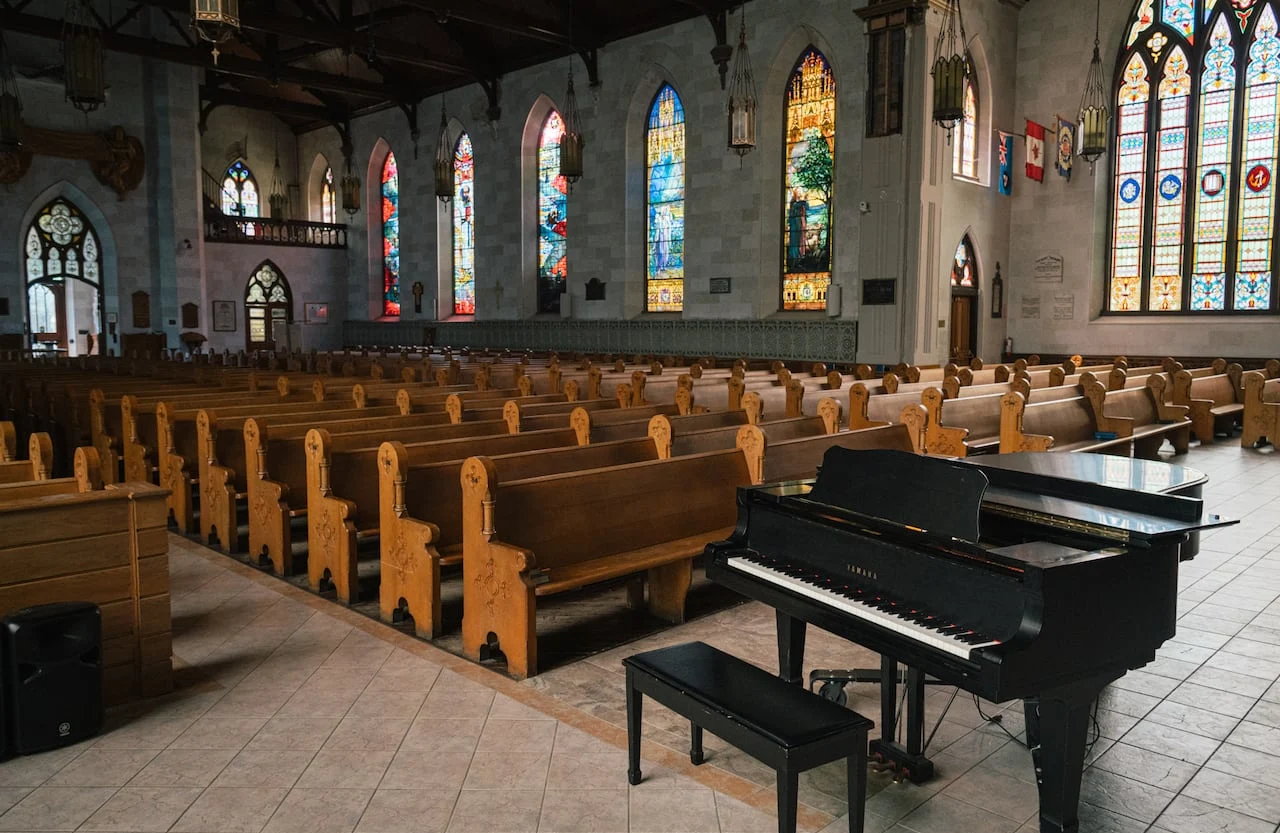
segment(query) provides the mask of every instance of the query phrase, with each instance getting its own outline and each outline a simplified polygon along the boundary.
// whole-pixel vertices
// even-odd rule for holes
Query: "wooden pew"
[[[999,453],[1003,394],[945,399],[938,388],[930,388],[921,395],[921,402],[926,412],[925,435],[925,448],[928,454],[952,457],[966,457],[974,454]],[[1083,393],[1078,387],[1054,387],[1032,390],[1023,376],[1010,385],[1012,391],[1017,391],[1033,404],[1077,397]]]
[[[1118,438],[1132,438],[1134,455],[1143,459],[1159,460],[1159,451],[1166,439],[1171,443],[1176,454],[1186,454],[1189,448],[1191,429],[1187,407],[1169,404],[1165,400],[1165,390],[1168,384],[1163,375],[1148,375],[1144,387],[1109,390],[1096,380],[1088,380],[1084,385],[1084,393],[1090,404],[1098,432],[1115,434]]]
[[[1243,374],[1243,428],[1241,443],[1243,448],[1254,448],[1261,442],[1266,441],[1273,445],[1280,444],[1280,378],[1268,378],[1261,372],[1251,371]]]
[[[414,448],[390,441],[379,448],[375,467],[380,486],[374,506],[377,511],[381,582],[379,594],[381,616],[385,622],[400,621],[406,613],[413,617],[417,634],[429,639],[441,632],[440,567],[462,563],[462,459],[417,463]],[[663,447],[651,437],[596,444],[486,456],[505,477],[516,480],[662,459]],[[360,501],[354,501],[344,516],[359,525]],[[354,551],[347,546],[345,558],[352,559]]]
[[[109,706],[168,692],[172,688],[171,631],[166,516],[162,490],[142,483],[102,487],[94,448],[77,449],[76,461],[80,476],[69,489],[52,493],[48,487],[58,481],[0,487],[0,559],[6,566],[0,573],[0,617],[33,605],[84,600],[99,605],[102,612],[105,704]]]
[[[43,481],[51,479],[53,472],[53,444],[51,436],[43,432],[34,432],[30,437],[28,444],[28,456],[26,460],[7,459],[0,463],[0,484],[22,483],[28,481]],[[4,437],[0,442],[7,443],[11,441],[10,437]]]
[[[760,468],[752,473],[753,482],[759,484],[811,479],[815,477],[827,451],[835,447],[853,450],[888,449],[919,452],[919,441],[911,436],[911,427],[904,423],[854,431],[843,431],[833,434],[777,440],[765,430],[758,435],[765,445],[757,451],[751,447],[757,434],[746,432],[739,439],[739,445],[745,450],[748,461],[759,462]]]
[[[463,645],[466,656],[479,661],[499,647],[506,656],[508,673],[521,679],[537,672],[536,598],[647,572],[649,611],[674,624],[684,620],[684,602],[691,582],[692,562],[708,544],[728,537],[736,520],[736,489],[752,483],[746,453],[736,449],[692,456],[500,483],[498,469],[488,458],[472,457],[463,464]]]
[[[1002,409],[1000,453],[1037,452],[1093,452],[1132,457],[1133,440],[1130,436],[1113,439],[1097,439],[1097,429],[1091,407],[1084,396],[1028,405],[1021,393],[1012,392],[1002,397]]]
[[[1188,406],[1193,432],[1202,445],[1213,443],[1216,433],[1230,434],[1236,424],[1243,418],[1244,406],[1242,400],[1242,368],[1237,364],[1231,364],[1225,374],[1196,377],[1186,370],[1175,371],[1173,382],[1173,404]]]

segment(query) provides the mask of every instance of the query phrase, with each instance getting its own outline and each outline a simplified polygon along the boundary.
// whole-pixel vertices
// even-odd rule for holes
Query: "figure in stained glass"
[[[332,167],[326,167],[321,183],[321,222],[329,224],[336,224],[336,195]]]
[[[389,151],[383,163],[381,175],[381,201],[383,228],[383,314],[387,317],[397,317],[401,314],[400,293],[400,229],[398,169],[394,154]]]
[[[543,313],[559,314],[561,306],[561,297],[567,282],[567,224],[568,182],[560,173],[560,142],[566,129],[559,113],[553,110],[546,117],[539,137],[537,182],[538,188],[538,312]]]
[[[685,114],[681,98],[669,84],[664,84],[656,95],[649,112],[646,128],[647,200],[647,276],[646,309],[650,312],[678,312],[683,311],[684,257]]]
[[[801,57],[792,73],[786,92],[785,191],[782,300],[784,310],[822,310],[826,308],[826,297],[831,278],[833,247],[830,233],[834,175],[836,87],[832,70],[824,56],[811,46]]]
[[[454,198],[452,202],[453,224],[453,311],[455,315],[470,315],[476,313],[475,305],[474,170],[474,155],[472,142],[468,134],[463,132],[457,141],[454,154]]]
[[[255,218],[260,216],[259,194],[255,179],[250,170],[240,159],[228,167],[222,183],[221,206],[223,214],[230,216],[248,217]]]

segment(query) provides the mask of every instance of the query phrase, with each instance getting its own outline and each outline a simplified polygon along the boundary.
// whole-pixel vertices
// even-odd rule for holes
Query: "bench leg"
[[[642,776],[640,762],[640,757],[642,722],[642,709],[643,695],[634,687],[633,672],[628,668],[626,675],[627,679],[626,698],[629,761],[628,770],[628,780],[630,785],[638,785],[641,781]]]
[[[694,765],[700,765],[704,762],[703,741],[703,728],[691,722],[691,736],[690,759]]]
[[[685,600],[691,583],[692,573],[692,558],[648,570],[649,596],[649,609],[652,614],[674,624],[684,623],[685,609]]]
[[[797,827],[798,803],[798,789],[799,773],[785,769],[779,771],[777,775],[778,817],[778,833],[796,833]]]
[[[867,740],[865,734],[858,739],[853,750],[847,759],[847,795],[849,807],[848,833],[863,833],[866,795],[867,765]]]

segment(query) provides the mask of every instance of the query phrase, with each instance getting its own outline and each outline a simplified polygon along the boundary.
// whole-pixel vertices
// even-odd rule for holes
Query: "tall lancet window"
[[[647,159],[647,307],[648,312],[681,312],[683,308],[685,205],[685,114],[681,98],[669,84],[664,84],[655,97],[649,112],[646,133]]]
[[[816,48],[808,47],[795,65],[786,90],[785,126],[782,306],[784,310],[824,310],[832,273],[833,243],[831,239],[835,146],[836,86],[830,64]]]

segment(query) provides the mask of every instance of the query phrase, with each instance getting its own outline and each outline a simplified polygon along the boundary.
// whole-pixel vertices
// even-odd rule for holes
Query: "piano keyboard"
[[[730,557],[725,562],[728,567],[766,581],[919,643],[967,660],[975,649],[1001,644],[999,640],[994,640],[965,628],[878,596],[863,593],[860,589],[840,585],[834,580],[815,572],[803,577],[782,571],[763,562],[773,559],[754,560],[743,557]]]

